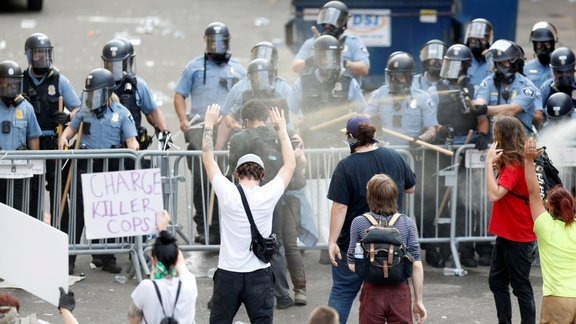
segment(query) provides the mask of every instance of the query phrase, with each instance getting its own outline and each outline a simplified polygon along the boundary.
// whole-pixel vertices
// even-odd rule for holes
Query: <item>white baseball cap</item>
[[[258,156],[254,154],[247,154],[245,155],[244,155],[239,159],[237,164],[236,169],[242,165],[243,164],[250,162],[256,163],[257,164],[264,169],[264,164],[261,158]]]

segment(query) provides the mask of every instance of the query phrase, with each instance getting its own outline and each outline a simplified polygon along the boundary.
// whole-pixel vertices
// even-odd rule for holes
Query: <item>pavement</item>
[[[23,44],[26,37],[34,31],[42,31],[49,35],[55,44],[56,64],[75,86],[76,90],[81,89],[86,73],[101,64],[100,53],[102,44],[120,32],[136,35],[141,42],[137,47],[138,72],[155,92],[171,129],[178,130],[178,124],[171,102],[172,88],[186,62],[202,51],[201,34],[205,25],[214,20],[226,21],[233,34],[232,46],[235,54],[242,64],[247,65],[250,46],[262,40],[275,40],[280,45],[283,38],[283,26],[289,16],[289,0],[198,0],[190,1],[168,0],[158,1],[142,0],[128,8],[125,1],[106,0],[90,1],[48,0],[41,15],[21,11],[22,0],[13,0],[14,4],[7,9],[0,6],[0,60],[11,59],[24,63]],[[425,266],[424,302],[428,312],[428,323],[496,323],[495,306],[488,285],[488,267],[468,269],[468,275],[462,277],[444,276],[442,270]],[[84,274],[83,279],[70,286],[76,295],[77,305],[74,313],[81,323],[125,323],[131,293],[138,283],[131,277],[124,283],[119,282],[114,275],[89,267],[91,256],[79,256],[76,262],[76,275]],[[534,22],[545,20],[552,22],[558,28],[561,46],[576,48],[576,4],[568,0],[519,0],[517,40],[531,59],[532,46],[527,39]],[[304,255],[308,286],[308,304],[275,311],[275,323],[306,323],[309,313],[317,306],[327,304],[331,281],[330,265],[318,264],[320,251],[308,249]],[[217,254],[213,252],[186,252],[189,267],[197,279],[199,293],[196,312],[196,323],[208,323],[209,314],[206,305],[212,290],[212,283],[206,272],[217,264]],[[23,314],[37,313],[40,318],[51,323],[62,323],[55,307],[24,291],[16,289],[0,289],[20,297]],[[297,76],[290,72],[290,63],[293,56],[285,47],[279,47],[280,75],[292,82]],[[538,310],[542,297],[542,281],[540,267],[533,267],[531,276]],[[349,323],[358,323],[358,302],[352,308]],[[513,297],[513,323],[519,323],[518,306]],[[126,269],[129,265],[128,255],[118,255],[118,262]],[[235,320],[249,322],[242,306]],[[42,265],[38,264],[37,275],[42,276]],[[185,147],[180,137],[176,144]],[[105,17],[117,17],[104,22]],[[145,29],[154,26],[150,33]],[[265,25],[255,26],[256,21]],[[144,32],[137,31],[142,27]]]

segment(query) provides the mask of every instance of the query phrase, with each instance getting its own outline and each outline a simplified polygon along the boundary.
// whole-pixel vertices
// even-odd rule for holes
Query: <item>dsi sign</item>
[[[347,31],[351,34],[353,34],[360,38],[368,47],[390,47],[392,42],[391,37],[391,21],[390,16],[391,12],[389,9],[373,10],[361,10],[350,10],[350,14],[351,16],[348,22]]]

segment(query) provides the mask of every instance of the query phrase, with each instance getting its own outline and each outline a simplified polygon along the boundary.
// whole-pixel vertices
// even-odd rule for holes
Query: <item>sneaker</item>
[[[279,309],[286,309],[294,305],[294,301],[289,296],[285,296],[283,297],[277,297],[276,302],[276,308]]]
[[[113,274],[117,274],[122,272],[122,267],[118,265],[115,263],[106,263],[108,264],[103,264],[102,269],[102,270]]]
[[[490,266],[491,264],[491,256],[489,255],[482,255],[479,257],[478,264],[481,266]]]
[[[307,301],[306,288],[302,288],[298,289],[294,289],[295,294],[294,297],[294,304],[298,306],[300,306],[307,305]]]

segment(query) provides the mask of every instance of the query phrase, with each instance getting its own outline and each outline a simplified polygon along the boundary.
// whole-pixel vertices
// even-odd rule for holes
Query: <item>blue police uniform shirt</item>
[[[154,100],[153,95],[145,80],[137,76],[136,77],[136,94],[135,98],[136,100],[136,104],[140,109],[140,111],[146,115],[150,114],[153,110],[157,109],[156,103]]]
[[[397,96],[394,103],[387,85],[383,85],[371,93],[367,106],[364,112],[371,116],[379,116],[383,127],[411,137],[417,137],[427,128],[438,125],[437,116],[437,112],[432,103],[429,94],[422,90],[411,88],[410,95],[402,97]],[[385,136],[384,139],[392,145],[404,145],[408,142],[391,136]],[[395,110],[394,106],[395,102],[397,106]]]
[[[59,73],[59,80],[58,85],[59,89],[59,93],[63,98],[63,103],[66,108],[71,111],[73,109],[80,106],[81,102],[69,80],[63,75]],[[46,79],[46,75],[39,79],[36,78],[32,73],[31,69],[27,69],[28,73],[29,74],[34,85],[37,87],[43,83]]]
[[[137,136],[137,132],[133,118],[129,110],[118,102],[112,102],[112,104],[106,109],[102,118],[97,118],[95,114],[83,107],[75,116],[69,126],[78,131],[81,122],[90,123],[89,130],[89,134],[83,133],[81,140],[81,145],[85,145],[89,149],[109,149],[115,146],[122,144],[126,139]]]
[[[366,102],[360,86],[356,80],[352,78],[349,86],[348,93],[348,98],[347,98],[351,105],[353,111],[360,113],[364,110],[366,106]],[[291,110],[296,112],[297,117],[302,118],[303,114],[301,107],[303,96],[301,81],[301,76],[295,82],[292,89],[292,95],[293,97],[292,102],[294,110]],[[315,76],[317,80],[321,80],[318,74],[318,70],[315,70]]]
[[[235,83],[246,76],[246,69],[238,62],[234,58],[230,58],[229,62],[225,64],[219,65],[210,60],[206,59],[206,74],[204,83],[204,56],[199,56],[188,63],[178,81],[174,90],[185,98],[191,95],[191,106],[187,106],[187,114],[189,119],[197,114],[203,119],[208,105],[215,104],[223,105],[227,95]]]
[[[534,86],[541,88],[544,82],[548,80],[553,78],[552,69],[548,66],[542,65],[537,59],[533,59],[527,62],[526,62],[523,70],[526,77],[533,82]]]
[[[532,135],[532,121],[534,112],[537,108],[541,109],[542,102],[540,92],[529,79],[517,72],[513,82],[508,89],[510,96],[506,101],[500,93],[500,100],[499,97],[499,93],[494,83],[494,79],[492,76],[485,78],[479,86],[476,92],[476,99],[484,99],[490,106],[506,104],[517,104],[524,110],[516,115],[516,116],[521,122],[524,125],[528,135]],[[492,131],[492,123],[490,123],[490,134]]]
[[[429,88],[436,85],[439,82],[436,82],[430,81],[426,75],[427,72],[423,72],[425,73],[421,73],[414,76],[412,84],[412,88],[419,89],[419,90],[428,91]]]
[[[541,105],[540,110],[545,109],[548,98],[552,95],[552,91],[551,86],[553,85],[554,81],[553,79],[549,79],[544,82],[540,88],[541,98]],[[576,80],[572,85],[573,92],[575,89],[576,91]]]
[[[472,57],[471,65],[468,70],[468,75],[470,83],[476,87],[487,77],[492,75],[492,72],[490,70],[490,63],[487,61],[481,62],[477,61],[475,57]]]
[[[0,149],[5,150],[15,150],[27,146],[27,140],[40,137],[42,133],[41,129],[36,119],[33,106],[28,101],[24,100],[16,107],[11,106],[6,106],[4,102],[0,99],[0,123],[6,122],[10,122],[10,131],[6,134],[0,131]]]
[[[341,58],[342,62],[347,61],[361,62],[365,64],[370,67],[369,53],[365,45],[361,39],[354,35],[349,34],[345,33],[344,36],[345,37],[343,47],[341,54]],[[303,60],[307,59],[313,55],[313,48],[316,37],[312,37],[307,39],[301,47],[295,57],[295,59]],[[350,73],[349,68],[346,72]]]
[[[251,84],[247,77],[244,77],[232,87],[226,98],[222,107],[222,114],[227,115],[231,113],[238,115],[242,106],[242,94],[246,91],[251,90]],[[286,80],[280,77],[275,78],[274,86],[275,94],[279,97],[287,100],[289,110],[294,113],[298,113],[293,109],[292,98],[292,88]]]

